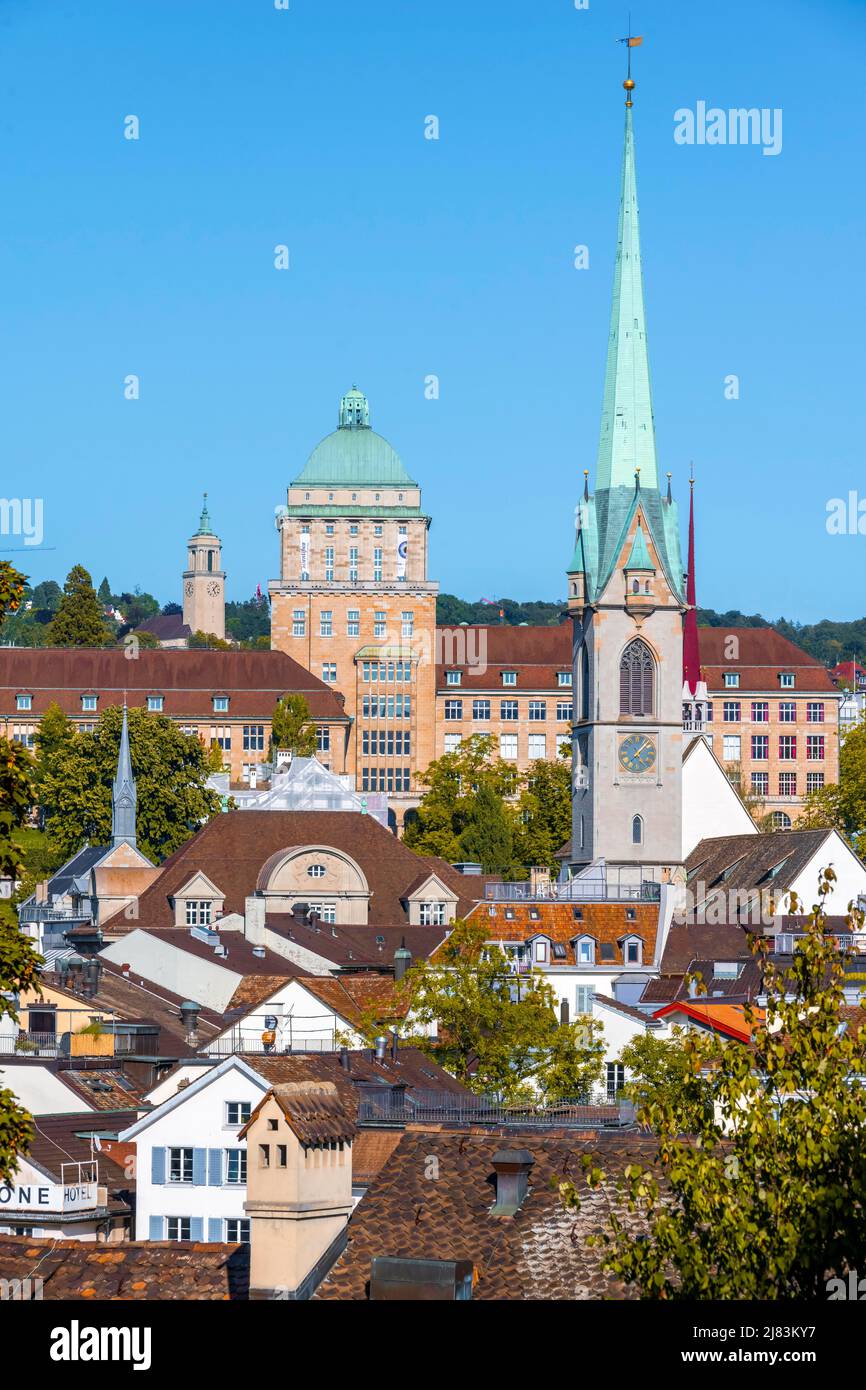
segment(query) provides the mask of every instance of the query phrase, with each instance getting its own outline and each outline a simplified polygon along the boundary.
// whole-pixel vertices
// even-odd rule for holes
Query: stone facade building
[[[198,531],[187,542],[187,567],[183,574],[183,621],[189,628],[191,633],[201,632],[225,639],[225,573],[221,567],[221,542],[213,530],[207,506],[207,495],[205,493]]]

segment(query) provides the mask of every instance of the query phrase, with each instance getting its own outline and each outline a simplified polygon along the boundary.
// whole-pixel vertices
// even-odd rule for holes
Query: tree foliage
[[[313,722],[307,701],[302,694],[290,694],[280,698],[273,711],[271,740],[272,748],[282,751],[290,751],[294,756],[309,757],[315,754],[317,746],[316,726]]]
[[[482,735],[473,735],[461,742],[459,748],[434,760],[418,778],[426,790],[415,815],[406,822],[404,841],[419,853],[438,855],[452,862],[459,862],[463,855],[461,837],[472,819],[475,799],[480,787],[485,786],[501,801],[515,792],[517,785],[516,769],[496,758],[491,737]]]
[[[750,1046],[690,1034],[683,1043],[706,1102],[689,1135],[683,1137],[681,1101],[661,1088],[649,1093],[639,1117],[658,1135],[658,1156],[653,1166],[628,1165],[620,1186],[630,1210],[643,1214],[646,1232],[637,1237],[612,1213],[606,1231],[592,1242],[601,1246],[605,1268],[650,1299],[813,1299],[826,1296],[828,1276],[866,1267],[866,1033],[844,1013],[844,956],[827,930],[825,903],[836,874],[829,868],[821,876],[818,904],[808,919],[806,931],[786,972],[766,960],[767,938],[753,939],[751,948],[763,959],[766,1017],[752,1007],[746,1011],[753,1032]],[[581,1204],[572,1183],[564,1181],[559,1189],[568,1208]],[[606,1175],[590,1163],[587,1175],[590,1186],[606,1189]],[[862,928],[863,912],[849,913],[849,931]]]
[[[571,749],[566,743],[566,756],[560,755],[555,762],[539,760],[533,763],[526,775],[517,806],[517,824],[514,843],[515,858],[523,867],[547,866],[555,876],[559,866],[556,853],[571,838]]]
[[[171,719],[140,709],[128,710],[130,752],[137,789],[137,843],[142,852],[157,863],[172,853],[220,809],[218,797],[204,785],[210,773],[208,752],[198,738],[184,733]],[[111,838],[112,784],[116,771],[123,711],[114,706],[103,711],[94,733],[76,732],[69,741],[57,746],[40,772],[40,785],[46,812],[45,823],[51,845],[66,859],[86,844],[108,844]]]
[[[625,1068],[628,1076],[623,1093],[635,1103],[637,1109],[643,1111],[653,1104],[669,1105],[676,1114],[682,1131],[691,1132],[702,1120],[707,1101],[707,1093],[701,1074],[694,1071],[692,1051],[686,1045],[688,1035],[681,1028],[674,1028],[669,1039],[649,1034],[638,1034],[622,1048],[618,1059]]]
[[[61,601],[49,628],[48,638],[51,645],[59,647],[105,647],[111,636],[89,574],[82,566],[76,565],[70,571],[65,582]]]

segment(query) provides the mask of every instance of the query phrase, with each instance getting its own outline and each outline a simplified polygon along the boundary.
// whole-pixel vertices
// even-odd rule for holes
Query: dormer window
[[[460,686],[462,681],[462,672],[458,670],[446,671],[446,684],[450,686]]]
[[[83,712],[91,712],[96,711],[98,697],[93,694],[81,695],[81,707]]]
[[[637,937],[627,937],[623,944],[623,958],[625,963],[631,965],[640,965],[642,962],[642,954],[643,944],[641,939]]]
[[[420,902],[419,920],[421,926],[442,926],[446,924],[447,904],[443,901],[428,901]]]
[[[534,941],[533,946],[533,959],[536,964],[546,964],[548,960],[548,954],[549,944],[546,939],[539,938]]]
[[[164,696],[160,695],[149,695],[147,698],[147,710],[150,712],[162,712],[164,708]]]
[[[739,688],[740,682],[740,676],[738,672],[724,672],[724,684],[726,688]]]
[[[557,674],[557,683],[559,687],[572,687],[572,670],[560,671]]]
[[[595,941],[590,937],[579,937],[575,944],[575,955],[576,961],[580,964],[591,965],[595,963]]]
[[[501,676],[503,687],[512,687],[517,685],[517,671],[502,671]]]
[[[33,698],[31,694],[20,693],[16,695],[16,709],[20,711],[28,711],[32,709],[32,702]]]
[[[229,696],[213,696],[213,711],[219,713],[227,713],[229,710]]]
[[[780,686],[783,688],[794,688],[795,684],[795,678],[794,673],[784,672],[779,674]]]

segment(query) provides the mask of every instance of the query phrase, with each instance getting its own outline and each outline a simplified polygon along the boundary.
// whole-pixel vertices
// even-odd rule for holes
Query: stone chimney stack
[[[251,946],[265,946],[265,912],[266,902],[264,897],[259,895],[252,895],[245,898],[244,927],[244,935]]]
[[[277,1085],[264,1096],[237,1138],[246,1139],[248,1148],[246,1213],[251,1221],[250,1298],[308,1300],[345,1245],[347,1224],[352,1210],[352,1145],[356,1132],[356,1101],[332,1082],[305,1081]]]

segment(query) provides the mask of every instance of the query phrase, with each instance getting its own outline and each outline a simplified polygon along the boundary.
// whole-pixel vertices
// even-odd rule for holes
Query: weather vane
[[[631,16],[629,13],[629,34],[625,37],[618,40],[618,41],[627,45],[628,55],[628,60],[627,77],[623,84],[627,94],[626,106],[631,107],[633,103],[631,95],[636,85],[631,76],[631,49],[642,45],[643,41],[643,36],[633,36],[631,33]]]

